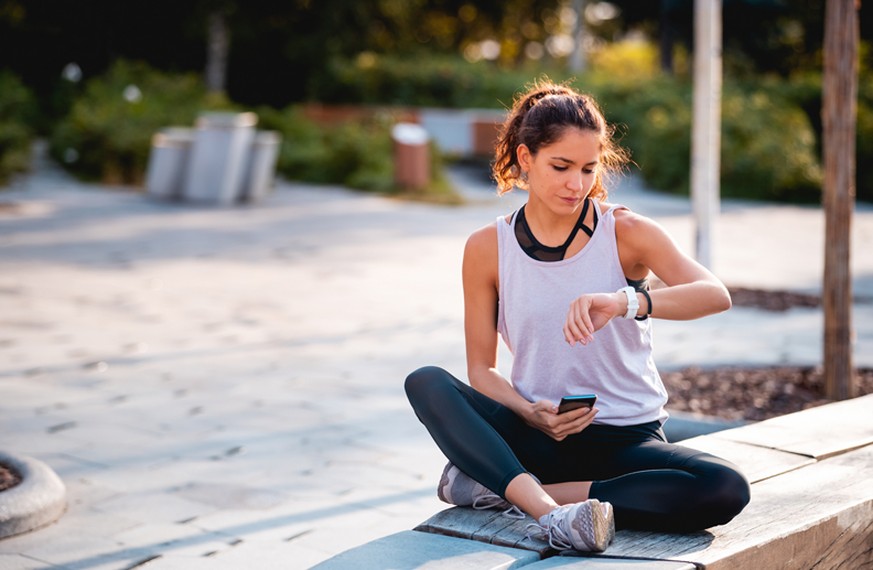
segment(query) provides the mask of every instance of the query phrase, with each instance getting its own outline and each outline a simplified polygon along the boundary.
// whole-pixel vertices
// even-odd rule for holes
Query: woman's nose
[[[567,187],[575,192],[580,192],[583,187],[582,174],[571,174],[567,183]]]

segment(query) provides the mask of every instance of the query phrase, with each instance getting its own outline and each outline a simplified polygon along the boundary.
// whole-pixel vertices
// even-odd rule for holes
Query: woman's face
[[[600,155],[600,142],[597,132],[569,127],[558,140],[551,144],[540,148],[536,155],[531,154],[527,146],[521,144],[517,149],[519,164],[527,174],[528,191],[533,199],[541,201],[551,210],[557,214],[569,214],[575,212],[589,193],[595,181]]]

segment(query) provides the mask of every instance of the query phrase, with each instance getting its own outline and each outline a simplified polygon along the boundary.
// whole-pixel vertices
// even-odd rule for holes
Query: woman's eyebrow
[[[559,156],[553,156],[552,158],[555,160],[561,161],[574,166],[575,162],[573,160]],[[598,164],[599,162],[598,160],[594,160],[589,162],[584,165],[587,166],[593,166]]]

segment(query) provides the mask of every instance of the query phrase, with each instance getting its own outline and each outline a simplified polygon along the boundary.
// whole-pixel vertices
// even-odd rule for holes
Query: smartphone
[[[585,394],[583,395],[572,395],[563,397],[558,408],[558,413],[564,413],[568,411],[577,409],[581,407],[593,408],[596,401],[596,395],[592,394]]]

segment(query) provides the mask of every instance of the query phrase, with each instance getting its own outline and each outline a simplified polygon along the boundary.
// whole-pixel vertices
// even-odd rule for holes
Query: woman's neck
[[[545,246],[556,247],[564,243],[570,233],[576,225],[584,201],[569,214],[558,214],[546,206],[531,193],[525,207],[525,217],[531,231],[539,242]]]

